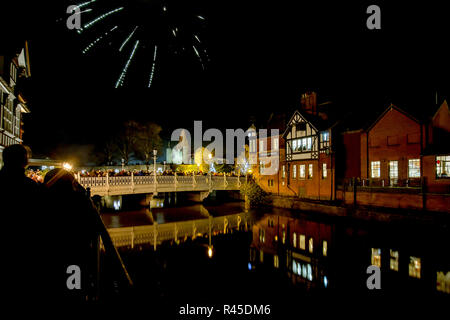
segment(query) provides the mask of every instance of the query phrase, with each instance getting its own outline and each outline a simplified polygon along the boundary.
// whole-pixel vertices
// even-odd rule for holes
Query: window
[[[273,138],[272,142],[273,140],[273,144],[272,149],[274,151],[278,151],[279,145],[279,141],[278,137],[274,137],[276,138]]]
[[[437,156],[436,159],[436,177],[439,178],[449,178],[450,176],[450,156],[448,155],[446,156]]]
[[[390,180],[394,180],[398,179],[398,161],[389,161],[389,178]]]
[[[292,243],[293,241],[293,247],[296,248],[297,242],[297,236],[295,232],[293,234],[293,238]]]
[[[312,179],[313,175],[313,164],[309,164],[308,167],[308,179]]]
[[[292,178],[295,179],[297,178],[297,166],[295,165],[293,165],[292,170]]]
[[[313,253],[313,238],[310,238],[309,241],[309,252],[312,253]]]
[[[264,169],[265,165],[263,161],[260,161],[259,166],[259,170],[261,175],[262,174],[264,173]]]
[[[380,178],[380,161],[372,161],[371,164],[371,177],[374,178]]]
[[[329,147],[330,140],[329,137],[329,132],[327,131],[325,131],[320,133],[320,149],[324,149]]]
[[[410,258],[409,269],[409,276],[415,278],[420,279],[421,277],[421,259],[416,257],[411,256]]]
[[[299,168],[300,169],[299,176],[301,179],[305,179],[306,175],[306,167],[303,163],[303,165],[300,165]]]
[[[411,178],[420,178],[420,159],[409,159],[408,162],[408,177]]]
[[[279,268],[279,259],[278,255],[274,255],[274,266],[275,268]]]
[[[436,287],[437,291],[448,293],[450,293],[450,272],[447,272],[445,275],[443,271],[438,271],[437,274],[436,283]]]
[[[324,163],[322,165],[322,179],[326,179],[327,177],[327,165],[328,164]]]
[[[297,149],[297,140],[293,140],[292,143],[292,151],[296,151]]]
[[[284,166],[283,164],[282,169],[282,178],[284,179],[286,176],[285,164]]]
[[[327,256],[327,241],[325,240],[323,240],[323,244],[322,246],[323,252],[323,256]]]
[[[398,251],[393,251],[395,250],[390,249],[390,270],[397,271],[398,271],[399,259],[399,255]]]
[[[299,248],[303,250],[305,250],[306,245],[305,241],[306,243],[305,239],[305,235],[300,235],[299,240]]]
[[[259,241],[263,243],[265,242],[265,230],[263,229],[259,229]]]
[[[311,264],[308,264],[307,267],[307,279],[310,281],[314,280],[313,279],[312,273],[312,269]]]
[[[261,154],[264,150],[264,142],[265,141],[261,140],[259,142],[259,151]]]
[[[372,251],[371,260],[371,264],[380,268],[381,266],[381,249],[379,248],[372,248],[371,251]]]
[[[286,233],[284,229],[282,232],[282,243],[285,244],[286,237]]]

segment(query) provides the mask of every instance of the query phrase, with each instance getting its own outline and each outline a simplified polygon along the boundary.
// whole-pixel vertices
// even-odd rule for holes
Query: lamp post
[[[153,151],[154,168],[154,189],[156,193],[156,182],[157,184],[156,177],[156,159],[157,151],[155,148]]]

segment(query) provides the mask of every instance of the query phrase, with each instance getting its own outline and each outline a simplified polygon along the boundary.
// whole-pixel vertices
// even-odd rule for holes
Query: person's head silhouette
[[[30,153],[31,155],[31,150],[27,147],[23,145],[19,144],[15,144],[7,147],[3,150],[3,161],[5,168],[21,169],[25,169],[28,164],[28,160]]]

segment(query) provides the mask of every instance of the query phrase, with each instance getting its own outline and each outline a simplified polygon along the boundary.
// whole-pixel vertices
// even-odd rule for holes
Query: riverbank
[[[450,212],[441,212],[421,210],[368,206],[359,206],[357,207],[345,205],[339,202],[333,201],[324,201],[306,200],[293,197],[270,195],[271,201],[273,207],[317,213],[332,216],[348,217],[362,220],[371,221],[389,222],[396,221],[412,221],[432,223],[450,223]]]

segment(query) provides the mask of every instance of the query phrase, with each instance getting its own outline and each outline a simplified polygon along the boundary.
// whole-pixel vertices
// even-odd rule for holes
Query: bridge
[[[79,183],[85,188],[90,188],[90,192],[92,196],[96,195],[103,196],[114,196],[132,194],[140,194],[164,192],[199,191],[199,192],[206,191],[210,192],[214,190],[239,190],[242,183],[245,183],[245,177],[230,177],[225,175],[221,176],[205,175],[179,176],[175,175],[171,176],[157,175],[156,180],[154,175],[144,176],[137,176],[132,173],[130,176],[116,176],[96,177],[83,177],[79,174],[75,175]]]
[[[164,241],[177,241],[180,239],[193,238],[209,234],[209,240],[212,235],[219,233],[227,233],[230,229],[245,230],[249,230],[253,223],[251,216],[249,212],[243,212],[241,213],[216,217],[211,216],[206,219],[200,219],[187,221],[148,225],[116,228],[108,228],[108,232],[114,245],[117,247],[133,249],[136,246],[149,245],[153,245],[155,250],[158,244],[160,244]]]

